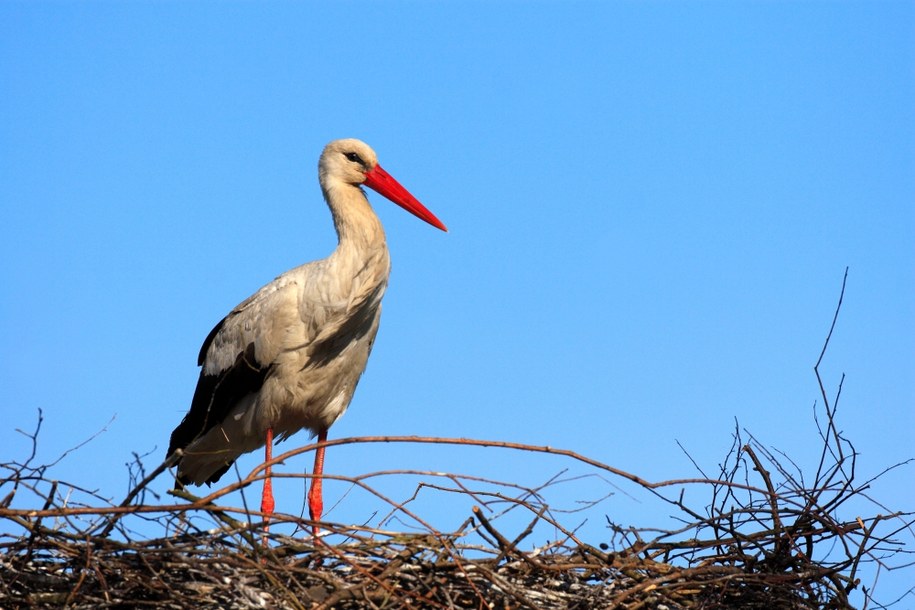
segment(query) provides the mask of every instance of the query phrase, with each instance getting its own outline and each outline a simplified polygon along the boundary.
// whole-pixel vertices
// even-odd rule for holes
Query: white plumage
[[[347,408],[364,369],[378,328],[382,298],[388,282],[390,262],[383,229],[360,186],[365,184],[439,229],[446,230],[440,221],[382,169],[373,150],[360,140],[348,139],[328,143],[319,161],[319,180],[334,221],[340,243],[330,257],[303,265],[284,273],[237,306],[209,333],[198,357],[201,373],[189,413],[171,435],[169,456],[181,448],[177,479],[181,483],[215,483],[239,455],[266,445],[268,461],[274,434],[282,440],[304,428],[326,441],[327,430]],[[320,478],[314,480],[308,501],[314,521],[321,517]],[[268,477],[262,509],[268,515],[273,508]],[[320,477],[323,461],[323,446],[316,451],[314,475]]]

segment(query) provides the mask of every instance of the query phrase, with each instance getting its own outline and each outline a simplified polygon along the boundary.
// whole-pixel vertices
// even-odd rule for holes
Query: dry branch
[[[259,471],[202,499],[180,492],[183,503],[171,505],[74,506],[66,502],[65,483],[46,480],[44,470],[24,464],[5,464],[0,490],[28,488],[44,499],[38,509],[0,508],[0,518],[11,530],[0,535],[0,608],[112,607],[445,608],[851,608],[847,595],[860,586],[855,575],[862,561],[885,562],[910,551],[893,537],[911,533],[912,514],[896,513],[841,521],[833,511],[861,491],[850,478],[856,453],[837,433],[822,433],[827,442],[844,444],[823,452],[845,462],[823,463],[811,490],[799,485],[772,453],[754,439],[744,442],[738,432],[720,478],[642,484],[647,489],[677,487],[682,491],[663,499],[681,508],[688,524],[675,531],[662,531],[646,541],[641,532],[608,522],[615,543],[595,549],[562,525],[543,498],[544,486],[535,488],[449,473],[423,473],[450,481],[452,485],[422,484],[443,493],[464,495],[477,503],[465,525],[455,532],[438,531],[405,506],[386,497],[367,483],[382,473],[353,478],[338,477],[375,494],[423,530],[411,533],[326,523],[322,542],[271,533],[269,548],[259,545],[257,513],[214,503],[231,489],[258,481]],[[520,532],[506,533],[486,511],[498,506],[529,512],[529,524]],[[547,524],[562,537],[538,548],[521,549],[520,544],[539,524]],[[162,537],[146,538],[134,536],[122,520],[142,516],[163,529]],[[684,504],[682,488],[699,486],[711,491],[712,502],[699,510]],[[273,522],[288,522],[305,529],[311,524],[291,515],[277,515]],[[543,451],[541,447],[495,442],[510,450]],[[590,459],[586,462],[606,472],[619,472]],[[197,524],[201,514],[209,515],[206,530]],[[826,430],[834,430],[833,412],[828,413]],[[575,453],[550,450],[576,460]],[[460,444],[494,444],[445,439]],[[129,498],[141,497],[137,488]]]

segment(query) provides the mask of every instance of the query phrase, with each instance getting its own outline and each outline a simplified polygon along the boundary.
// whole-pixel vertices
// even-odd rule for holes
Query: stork
[[[171,434],[168,457],[182,450],[177,459],[176,485],[216,483],[239,456],[265,446],[266,466],[261,508],[267,522],[274,510],[270,466],[274,438],[282,440],[305,428],[318,438],[308,499],[311,521],[319,522],[323,509],[321,477],[328,429],[347,409],[371,351],[379,324],[382,298],[389,280],[390,260],[383,229],[361,186],[367,186],[436,228],[447,231],[446,226],[379,165],[374,150],[355,138],[329,142],[319,160],[319,183],[331,212],[338,238],[338,245],[329,257],[288,270],[238,305],[209,332],[198,355],[200,374],[189,412]]]

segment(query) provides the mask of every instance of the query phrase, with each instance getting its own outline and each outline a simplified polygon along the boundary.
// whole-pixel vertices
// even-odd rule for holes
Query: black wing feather
[[[259,391],[272,368],[257,361],[254,343],[250,343],[243,352],[239,353],[232,366],[216,374],[206,374],[202,369],[189,412],[171,434],[168,456],[172,455],[177,449],[184,448],[222,422],[237,402],[252,393]],[[199,366],[203,365],[209,346],[223,326],[227,318],[223,318],[213,329],[204,341],[198,360]],[[210,477],[205,483],[215,483],[231,466],[231,462]],[[179,478],[179,483],[186,484],[190,481]]]
[[[207,353],[211,344],[230,316],[226,316],[209,332],[202,345],[198,355],[197,364],[202,367],[205,361]]]

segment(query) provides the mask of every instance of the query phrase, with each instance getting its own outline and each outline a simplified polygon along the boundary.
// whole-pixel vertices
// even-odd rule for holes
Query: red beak
[[[379,165],[377,165],[365,174],[364,184],[414,215],[435,227],[447,232],[446,226],[398,182]]]

